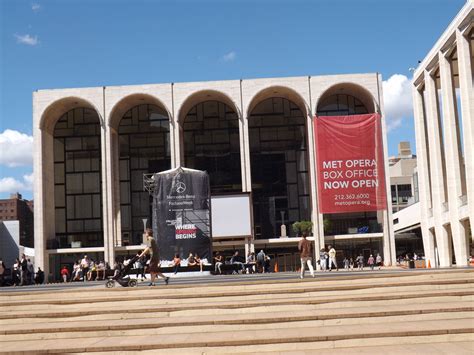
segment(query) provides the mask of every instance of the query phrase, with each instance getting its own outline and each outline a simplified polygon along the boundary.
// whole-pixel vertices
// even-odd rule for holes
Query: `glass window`
[[[211,193],[217,193],[242,192],[239,132],[239,125],[238,118],[232,108],[219,101],[207,101],[198,104],[189,111],[182,124],[184,141],[184,165],[189,168],[208,171],[210,177]]]
[[[296,221],[309,218],[309,183],[307,167],[306,122],[303,112],[292,102],[283,98],[269,98],[259,103],[252,112],[249,118],[249,138],[251,165],[255,237],[265,239],[280,236],[281,224],[285,224],[288,235],[295,236],[290,224]]]
[[[129,239],[130,244],[141,244],[142,240],[143,226],[142,218],[146,218],[151,221],[151,198],[148,194],[143,192],[143,173],[154,173],[169,169],[171,165],[169,134],[169,118],[166,110],[158,106],[147,104],[143,104],[134,107],[125,113],[121,120],[118,128],[120,165],[119,169],[120,187],[121,223],[122,235],[129,235],[133,236],[132,240]],[[139,220],[141,225],[136,223],[132,225],[131,220]]]
[[[368,113],[367,109],[361,101],[354,97],[350,95],[340,94],[335,94],[322,99],[318,107],[317,114],[319,116],[338,116],[347,115],[364,114]]]
[[[84,108],[77,108],[66,113],[57,121],[54,132],[55,189],[56,227],[56,238],[61,248],[71,247],[71,241],[80,241],[82,247],[95,247],[103,245],[101,202],[101,177],[100,166],[101,162],[100,139],[100,121],[96,111]]]

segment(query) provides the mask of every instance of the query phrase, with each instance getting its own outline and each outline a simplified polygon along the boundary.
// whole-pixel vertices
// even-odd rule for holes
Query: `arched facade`
[[[208,171],[210,177],[211,193],[231,193],[242,192],[242,174],[240,126],[240,114],[238,109],[228,96],[220,92],[212,90],[193,93],[184,101],[179,111],[179,115],[181,164],[188,168]]]
[[[64,261],[62,254],[54,254],[55,250],[69,250],[79,246],[91,249],[91,257],[104,259],[104,255],[99,253],[104,244],[103,230],[104,226],[101,183],[103,147],[102,142],[104,123],[99,102],[94,100],[98,90],[95,90],[88,95],[79,95],[67,91],[61,95],[56,95],[42,105],[35,105],[34,135],[35,151],[34,167],[35,233],[35,247],[42,251],[35,255],[35,263],[46,268],[50,262],[59,264]],[[53,254],[48,257],[47,250]]]
[[[272,96],[265,98],[261,101],[254,104],[248,117],[248,128],[250,152],[250,159],[254,220],[254,237],[260,239],[269,239],[286,234],[282,229],[283,225],[287,236],[295,236],[291,226],[295,221],[310,220],[310,205],[309,168],[306,107],[301,108],[292,101],[284,97]]]
[[[87,108],[79,107],[70,110],[60,117],[54,127],[53,136],[54,184],[55,226],[55,239],[51,240],[50,248],[88,247],[100,247],[104,246],[102,212],[101,141],[101,128],[99,116],[95,110]]]
[[[290,224],[300,220],[312,220],[314,224],[313,235],[316,249],[325,244],[323,229],[323,216],[318,213],[313,126],[313,117],[319,107],[344,104],[343,94],[354,98],[352,106],[348,103],[348,114],[355,113],[380,111],[377,92],[381,82],[377,75],[357,75],[263,79],[192,83],[179,83],[39,91],[34,94],[35,175],[40,178],[35,179],[35,245],[38,249],[38,266],[55,269],[58,262],[68,262],[65,255],[87,253],[113,263],[116,257],[123,257],[141,248],[144,219],[151,226],[150,197],[143,190],[143,175],[179,166],[209,171],[213,194],[249,193],[253,202],[251,224],[252,234],[217,242],[215,247],[222,251],[230,247],[247,252],[259,248],[266,249],[284,270],[293,270],[297,265],[297,251],[293,250],[297,242]],[[72,210],[66,207],[68,198],[76,206],[75,191],[69,191],[69,185],[74,186],[76,177],[71,174],[71,185],[60,173],[67,164],[87,171],[71,172],[86,180],[94,176],[95,186],[77,193],[79,199],[94,199],[87,211],[92,217],[79,214],[70,221],[67,216]],[[95,116],[93,137],[81,137],[81,153],[70,161],[65,157],[71,152],[61,146],[66,139],[59,130],[69,125],[69,116],[76,117],[76,112],[82,112],[71,122],[79,128],[86,119],[84,113]],[[69,229],[61,230],[51,221],[62,220],[66,216],[65,225],[78,219],[92,219],[92,223],[100,223],[103,239],[87,237],[85,243],[76,244],[76,237],[69,237]],[[57,229],[59,242],[67,248],[47,249],[48,240],[56,239]],[[272,254],[272,248],[282,248],[286,256]],[[72,134],[72,150],[78,141]],[[284,233],[282,224],[289,238],[280,238]],[[86,163],[81,154],[91,157]],[[62,196],[61,189],[71,192]],[[333,112],[343,112],[341,106]],[[101,207],[99,216],[97,198]]]
[[[114,182],[112,192],[113,197],[114,219],[113,227],[115,231],[114,245],[119,247],[131,245],[141,245],[143,240],[144,219],[149,227],[151,223],[151,197],[143,188],[143,174],[153,173],[169,169],[171,165],[171,149],[172,145],[170,132],[171,120],[169,112],[160,99],[148,94],[135,93],[127,96],[118,101],[113,108],[109,117],[109,125],[110,129],[112,178]]]
[[[337,213],[321,215],[323,235],[325,236],[325,244],[330,244],[347,255],[354,258],[361,252],[367,260],[369,254],[379,253],[387,259],[391,259],[392,248],[386,244],[386,239],[382,235],[389,224],[388,216],[392,211],[374,211],[347,213]],[[377,102],[371,93],[366,89],[358,84],[343,82],[332,86],[327,89],[320,95],[315,108],[316,117],[329,116],[347,116],[367,114],[380,112]],[[342,235],[350,233],[358,233],[362,230],[365,233],[369,233],[375,236],[365,240],[345,239],[330,239],[326,236]]]

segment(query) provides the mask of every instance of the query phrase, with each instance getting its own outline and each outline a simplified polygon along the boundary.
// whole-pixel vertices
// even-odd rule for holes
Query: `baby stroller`
[[[139,259],[139,258],[138,254],[128,261],[128,262],[118,273],[118,274],[111,278],[106,282],[106,287],[108,288],[112,288],[115,286],[115,282],[119,283],[122,287],[136,287],[137,285],[137,280],[135,279],[131,279],[128,275],[135,262]]]

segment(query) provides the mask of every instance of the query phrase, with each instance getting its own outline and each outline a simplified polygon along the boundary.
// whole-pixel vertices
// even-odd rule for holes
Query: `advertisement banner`
[[[209,177],[206,172],[184,168],[180,167],[153,175],[153,231],[157,241],[163,267],[172,261],[175,254],[179,254],[182,259],[186,259],[190,253],[197,254],[204,263],[212,262],[212,242],[210,218],[210,196]]]
[[[367,114],[363,115],[314,117],[314,128],[317,159],[318,193],[318,201],[320,213],[339,213],[382,210],[386,208],[386,196],[383,149],[380,115],[376,114]]]

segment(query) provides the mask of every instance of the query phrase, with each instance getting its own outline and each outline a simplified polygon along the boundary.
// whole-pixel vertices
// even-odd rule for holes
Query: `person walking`
[[[364,258],[362,254],[358,254],[360,255],[356,258],[356,261],[358,265],[358,269],[362,271],[363,271],[364,263]]]
[[[257,268],[261,270],[262,273],[265,273],[265,254],[263,250],[259,250],[261,251],[257,254]]]
[[[381,269],[383,262],[381,255],[378,253],[377,252],[376,261],[376,265],[378,266],[378,270],[382,270]]]
[[[375,260],[372,254],[371,253],[368,259],[368,262],[367,262],[373,272],[374,268]]]
[[[153,231],[150,229],[146,229],[145,235],[146,235],[148,241],[148,245],[138,257],[141,258],[148,254],[151,256],[148,268],[151,277],[151,281],[149,286],[154,286],[154,282],[157,276],[163,278],[167,286],[169,282],[169,278],[159,271],[159,265],[160,261],[159,252],[158,246],[156,241],[153,237]]]
[[[300,274],[300,278],[303,279],[306,265],[307,264],[310,271],[312,277],[314,278],[315,276],[314,270],[312,264],[312,243],[306,239],[307,237],[305,231],[302,235],[302,239],[300,240],[298,245],[298,249],[300,253],[301,269]]]
[[[338,271],[338,268],[336,258],[336,250],[330,245],[328,246],[329,252],[328,251],[329,259],[329,266],[328,268],[330,272],[332,270],[332,266],[333,264],[336,268],[336,271]]]

